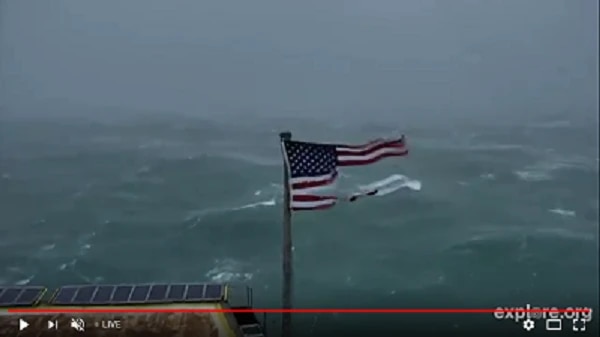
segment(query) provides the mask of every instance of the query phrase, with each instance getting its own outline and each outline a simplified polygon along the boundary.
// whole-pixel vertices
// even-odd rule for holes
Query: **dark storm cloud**
[[[369,115],[379,118],[427,119],[446,120],[487,116],[510,119],[510,115],[593,113],[597,103],[598,3],[586,0],[522,0],[306,1],[290,3],[280,1],[46,0],[5,0],[0,3],[0,100],[5,104],[21,104],[25,102],[75,102],[98,106],[113,106],[182,112],[206,116],[219,114],[332,116],[344,114],[358,118]]]

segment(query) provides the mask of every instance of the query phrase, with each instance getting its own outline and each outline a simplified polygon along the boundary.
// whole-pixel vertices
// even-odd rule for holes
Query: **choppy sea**
[[[341,125],[301,119],[209,120],[186,116],[132,116],[115,118],[51,117],[17,117],[13,115],[0,118],[0,284],[60,286],[67,284],[95,283],[209,281],[252,285],[256,307],[280,306],[281,267],[282,171],[277,132],[290,129],[295,139],[357,143],[395,132],[405,132],[411,151],[408,157],[387,160],[373,166],[344,170],[339,182],[350,188],[376,184],[383,191],[382,196],[340,205],[329,211],[296,213],[293,220],[296,307],[490,307],[532,304],[559,306],[596,306],[598,295],[598,125],[571,123],[568,118],[510,125],[489,125],[394,129],[372,123]],[[305,316],[313,328],[317,330],[320,324]]]

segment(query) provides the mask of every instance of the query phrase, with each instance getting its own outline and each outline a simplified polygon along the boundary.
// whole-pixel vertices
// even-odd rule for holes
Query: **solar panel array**
[[[10,287],[0,287],[0,307],[30,306],[35,305],[42,297],[46,291],[46,288],[42,287],[31,287],[14,286]]]
[[[67,286],[59,288],[49,302],[53,305],[101,305],[171,303],[182,303],[205,302],[224,301],[226,294],[226,286],[218,284],[143,284],[139,285],[95,285]],[[34,306],[38,304],[46,292],[46,287],[18,286],[11,286],[7,287],[0,287],[0,307]]]
[[[225,286],[218,284],[144,284],[140,285],[99,285],[67,286],[59,288],[49,303],[55,305],[121,305],[141,304],[164,303],[177,303],[206,302],[221,301],[225,300]]]

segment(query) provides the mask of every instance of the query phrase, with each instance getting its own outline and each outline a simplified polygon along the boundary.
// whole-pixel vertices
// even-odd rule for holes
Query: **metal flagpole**
[[[284,192],[283,213],[283,242],[282,253],[283,263],[282,306],[284,310],[292,308],[292,279],[293,275],[292,264],[292,243],[291,220],[290,197],[289,176],[288,164],[284,148],[283,151],[283,166],[284,170],[283,179]],[[291,312],[284,312],[282,315],[282,337],[291,337]],[[282,143],[287,140],[291,140],[292,135],[291,132],[283,132],[279,134]]]

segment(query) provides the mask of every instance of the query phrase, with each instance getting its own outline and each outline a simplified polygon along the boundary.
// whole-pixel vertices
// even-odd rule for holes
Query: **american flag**
[[[356,166],[372,164],[386,157],[403,156],[409,153],[403,135],[400,139],[386,140],[381,139],[359,146],[325,144],[304,142],[287,140],[283,142],[284,156],[289,170],[290,200],[290,209],[295,210],[313,210],[330,208],[336,204],[338,197],[330,193],[323,193],[323,188],[331,185],[335,182],[338,175],[337,168],[345,166]],[[360,195],[373,195],[377,191],[367,191]],[[359,195],[353,195],[349,201],[354,201]]]

